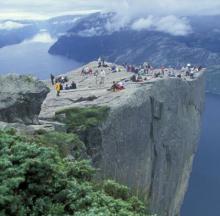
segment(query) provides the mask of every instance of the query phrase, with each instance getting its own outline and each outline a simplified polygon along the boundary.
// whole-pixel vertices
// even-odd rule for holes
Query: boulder
[[[0,94],[0,121],[11,123],[37,124],[38,124],[38,116],[41,110],[41,106],[44,100],[49,92],[49,88],[42,82],[30,76],[22,75],[16,75],[12,75],[0,76],[0,87],[1,85]]]

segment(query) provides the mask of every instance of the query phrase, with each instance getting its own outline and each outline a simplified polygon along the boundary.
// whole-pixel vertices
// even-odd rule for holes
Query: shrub
[[[95,107],[83,108],[73,108],[61,111],[56,113],[56,120],[59,120],[64,121],[69,129],[70,130],[74,132],[83,131],[81,130],[86,130],[87,128],[96,126],[104,121],[108,115],[109,109],[108,107],[97,107],[93,106]],[[64,114],[65,114],[65,118],[59,119],[60,114],[61,116]]]
[[[118,199],[127,200],[129,196],[129,189],[125,186],[119,184],[111,180],[108,180],[104,182],[104,186],[103,186],[105,193],[109,195],[110,196],[115,197],[113,198]]]
[[[81,159],[86,157],[86,149],[84,143],[79,139],[78,135],[74,134],[69,134],[61,132],[50,132],[46,133],[42,133],[34,137],[34,141],[40,144],[41,145],[49,147],[57,148],[58,152],[60,153],[61,157],[65,157],[69,155],[73,155],[75,159]]]
[[[116,183],[108,182],[107,190],[100,187],[96,187],[92,181],[94,170],[88,161],[69,161],[60,157],[56,149],[49,147],[45,147],[23,137],[16,136],[13,131],[6,132],[0,131],[0,215],[3,216],[49,216],[64,215],[89,216],[97,215],[114,216],[112,215],[131,216],[146,215],[145,210],[140,207],[142,205],[129,199],[126,187],[121,186]]]

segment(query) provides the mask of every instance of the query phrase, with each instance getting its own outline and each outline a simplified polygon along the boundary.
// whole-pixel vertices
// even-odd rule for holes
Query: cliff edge
[[[20,75],[8,75],[6,76],[0,76],[0,84],[1,88],[0,95],[0,121],[10,123],[39,124],[38,120],[38,116],[41,110],[41,106],[47,95],[50,89],[42,82],[30,76]]]
[[[86,132],[84,139],[94,165],[98,168],[100,168],[99,177],[104,178],[111,178],[132,188],[133,192],[144,200],[149,204],[151,212],[160,216],[178,216],[186,192],[194,158],[197,148],[200,133],[201,117],[203,111],[204,97],[204,71],[198,72],[193,80],[187,77],[177,78],[171,78],[167,76],[160,78],[152,78],[140,83],[132,83],[129,78],[132,75],[122,69],[117,73],[112,73],[109,69],[105,69],[107,73],[105,87],[97,87],[95,83],[95,77],[89,76],[82,78],[80,74],[82,69],[81,68],[73,72],[66,74],[69,79],[78,82],[78,89],[61,92],[61,96],[57,98],[54,90],[49,94],[44,102],[40,115],[41,120],[54,121],[55,116],[64,121],[69,116],[65,115],[65,110],[74,108],[103,107],[108,107],[109,111],[107,117],[102,123]],[[125,90],[118,92],[107,91],[113,81],[117,81],[121,79],[125,81]],[[96,63],[92,62],[87,66],[97,70]]]

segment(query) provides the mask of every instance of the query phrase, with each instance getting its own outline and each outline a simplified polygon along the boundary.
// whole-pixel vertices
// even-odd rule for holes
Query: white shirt
[[[100,72],[100,76],[104,78],[106,76],[106,72],[104,70]]]

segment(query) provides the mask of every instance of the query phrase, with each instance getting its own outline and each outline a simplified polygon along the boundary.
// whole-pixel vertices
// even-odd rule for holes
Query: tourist
[[[63,85],[66,81],[65,77],[63,75],[61,78],[61,83],[63,83]]]
[[[105,67],[105,60],[106,59],[102,58],[102,66]]]
[[[113,84],[110,90],[112,90],[114,92],[119,91],[125,89],[123,82],[121,82],[121,81],[117,83],[114,81],[113,80]]]
[[[162,65],[161,69],[161,73],[164,77],[165,73],[165,69]]]
[[[50,74],[51,82],[53,86],[54,84],[54,80],[55,78],[53,74]]]
[[[190,73],[190,78],[193,79],[194,79],[194,68],[191,68]]]
[[[138,73],[137,78],[137,82],[143,82],[143,78],[140,73],[139,75]]]
[[[115,73],[116,71],[116,66],[114,65],[112,65],[111,69],[112,73]]]
[[[131,81],[136,82],[137,82],[137,75],[136,74],[132,75],[131,80]]]
[[[98,85],[98,81],[99,71],[97,68],[94,73],[96,84],[97,85]]]
[[[100,85],[105,85],[105,80],[106,74],[105,70],[102,69],[100,73],[100,77],[101,81],[100,79]]]
[[[85,73],[87,76],[90,72],[90,68],[87,66],[85,69]]]
[[[117,88],[118,90],[122,90],[125,89],[124,85],[125,84],[121,81],[117,83]]]
[[[117,90],[117,85],[115,81],[113,81],[113,84],[110,90],[112,90],[114,92],[118,91]]]
[[[77,89],[77,86],[75,82],[73,81],[72,80],[70,87],[70,89]]]
[[[66,84],[64,88],[64,90],[69,90],[70,89],[68,84]]]
[[[57,96],[60,96],[60,92],[62,88],[61,85],[61,83],[60,82],[56,82],[55,85],[55,89],[57,93]]]
[[[101,57],[99,57],[98,60],[98,67],[101,67],[102,61]]]

